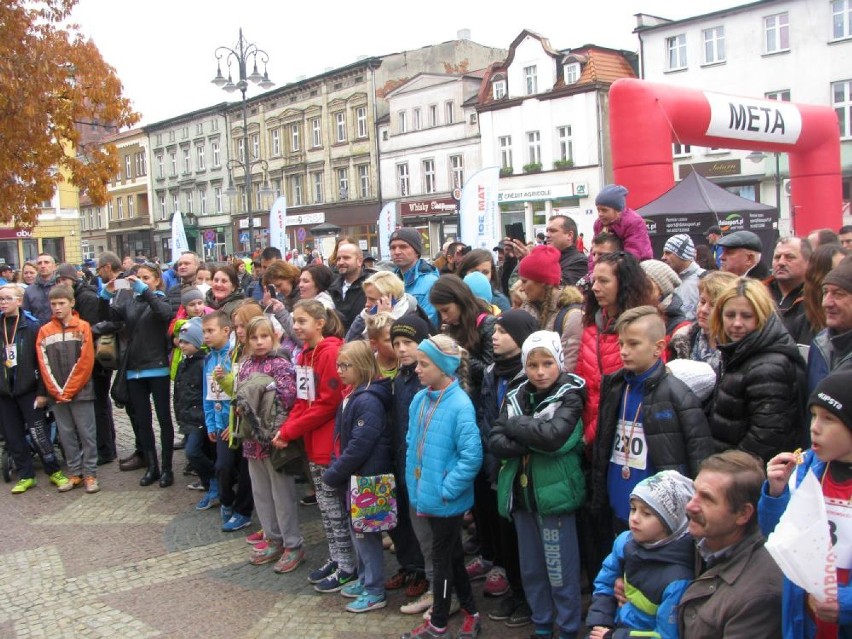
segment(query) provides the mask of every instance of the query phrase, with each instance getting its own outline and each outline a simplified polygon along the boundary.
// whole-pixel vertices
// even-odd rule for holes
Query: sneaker
[[[300,500],[300,504],[304,506],[313,506],[317,505],[317,499],[315,494],[311,494],[304,497]]]
[[[356,599],[366,594],[365,585],[358,580],[347,585],[341,589],[340,594],[344,597]]]
[[[463,618],[462,624],[456,636],[457,639],[477,639],[481,631],[480,613],[470,614],[465,610]]]
[[[49,476],[50,482],[54,484],[57,488],[61,488],[63,486],[68,483],[68,478],[60,471],[56,471]]]
[[[433,593],[427,590],[427,591],[417,599],[411,602],[405,604],[400,607],[400,612],[404,614],[420,614],[430,609],[433,603]]]
[[[513,593],[512,594],[501,599],[495,609],[488,613],[489,620],[497,621],[504,621],[509,619],[519,605]]]
[[[284,546],[268,539],[264,544],[255,546],[251,552],[250,561],[251,565],[263,565],[278,560],[285,551]]]
[[[460,602],[454,594],[451,599],[448,617],[452,616],[457,613],[461,610]],[[431,605],[428,610],[423,613],[423,619],[428,621],[431,619],[432,607]]]
[[[262,529],[256,532],[251,534],[246,537],[246,542],[252,545],[255,545],[265,540],[264,534]]]
[[[233,508],[222,505],[220,507],[220,514],[221,520],[223,527],[230,520],[233,515]]]
[[[207,510],[219,504],[219,498],[218,493],[212,494],[211,495],[212,491],[207,491],[202,497],[199,501],[196,506],[196,510],[201,511]]]
[[[83,481],[85,489],[85,493],[90,494],[94,494],[100,491],[100,489],[97,478],[93,476],[86,476]]]
[[[385,590],[397,590],[407,586],[414,574],[404,569],[400,569],[398,572],[386,580],[385,585]]]
[[[354,571],[350,573],[341,569],[337,569],[324,579],[315,584],[314,588],[317,592],[328,593],[338,592],[347,584],[358,576]]]
[[[425,622],[413,630],[402,635],[401,634],[401,639],[439,639],[447,636],[447,629],[439,630],[433,626],[429,621],[425,621]]]
[[[286,548],[278,561],[273,568],[274,572],[281,574],[285,574],[293,571],[297,569],[305,559],[305,552],[302,546],[295,548]]]
[[[504,622],[506,626],[514,628],[515,627],[521,627],[531,623],[531,609],[524,598],[516,608],[510,617]]]
[[[365,593],[349,604],[345,608],[346,611],[354,613],[362,613],[386,607],[387,603],[386,595],[371,595]]]
[[[406,587],[405,594],[408,597],[419,597],[429,589],[429,583],[424,574],[422,573],[414,573],[414,575]]]
[[[475,536],[471,536],[463,542],[463,551],[465,555],[478,555],[480,548],[479,543]]]
[[[483,593],[487,596],[496,597],[502,596],[509,592],[510,587],[507,579],[505,570],[501,567],[495,566],[487,574]]]
[[[12,487],[11,492],[13,494],[21,494],[25,492],[29,489],[37,485],[36,478],[24,478],[26,479],[21,479]]]
[[[199,491],[208,491],[200,480],[196,480],[186,486],[187,489]]]
[[[83,477],[74,475],[67,478],[67,482],[61,486],[57,488],[58,492],[67,492],[83,484]]]
[[[309,583],[316,584],[329,576],[337,570],[337,563],[329,558],[324,564],[310,573],[308,577]]]
[[[389,550],[393,544],[393,542],[391,538],[387,534],[383,534],[382,542],[384,551],[385,550]]]
[[[222,527],[222,532],[232,532],[251,526],[252,521],[250,517],[235,512],[232,516]]]
[[[487,560],[485,560],[480,556],[478,556],[466,565],[466,571],[470,581],[474,581],[482,579],[485,579],[489,572],[493,567],[493,563]]]

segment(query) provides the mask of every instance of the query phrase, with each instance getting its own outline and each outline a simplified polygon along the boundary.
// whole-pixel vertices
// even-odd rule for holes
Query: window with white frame
[[[202,135],[203,133],[203,122],[198,122],[196,126],[196,135]]]
[[[245,142],[244,138],[241,138],[236,141],[237,149],[237,153],[238,157],[241,162],[246,162],[246,155]]]
[[[302,175],[295,175],[291,177],[291,198],[293,206],[299,206],[303,204],[302,179]]]
[[[368,198],[370,195],[370,185],[369,164],[362,164],[357,166],[359,183],[359,196],[362,198]]]
[[[676,157],[680,157],[689,156],[691,153],[691,145],[687,144],[683,144],[676,142],[673,145],[673,155]]]
[[[667,57],[666,70],[674,70],[685,69],[687,65],[686,34],[679,34],[666,38],[666,53]]]
[[[215,213],[219,214],[223,212],[223,191],[222,187],[218,186],[214,188],[214,201]]]
[[[111,220],[115,219],[114,216],[114,207],[113,202],[111,199],[107,204],[107,215],[109,220]]]
[[[125,155],[125,180],[129,180],[133,177],[132,172],[132,161],[130,155]]]
[[[127,198],[127,208],[128,218],[133,218],[135,215],[134,196],[130,194]]]
[[[786,12],[776,14],[764,17],[763,21],[764,31],[764,51],[768,54],[789,50],[789,14]]]
[[[271,151],[272,155],[276,157],[281,155],[281,148],[280,129],[276,128],[271,131]]]
[[[336,171],[337,178],[338,198],[340,201],[349,199],[348,174],[348,170],[345,168],[338,168]]]
[[[571,126],[561,126],[557,128],[557,151],[558,159],[564,162],[568,161],[573,162],[573,151],[572,128]]]
[[[438,109],[437,105],[429,105],[429,126],[434,127],[438,125]]]
[[[191,171],[191,154],[189,148],[185,148],[182,150],[183,156],[183,173],[188,175]]]
[[[173,192],[172,195],[172,213],[176,212],[180,210],[179,203],[179,195],[177,192]]]
[[[279,198],[282,194],[282,181],[280,178],[276,178],[271,181],[271,186],[274,198]]]
[[[424,193],[428,194],[432,194],[437,191],[435,167],[434,159],[426,159],[422,161],[423,185]]]
[[[714,64],[726,61],[725,38],[725,30],[724,25],[702,30],[704,64]]]
[[[765,98],[770,100],[783,101],[791,102],[791,92],[788,88],[787,90],[783,90],[768,92],[765,94]]]
[[[571,62],[564,67],[564,80],[566,85],[570,85],[579,81],[581,73],[581,65],[577,62]]]
[[[323,171],[312,172],[313,191],[315,203],[324,203]]]
[[[407,114],[404,110],[397,113],[398,131],[399,134],[403,134],[407,132]]]
[[[158,200],[160,216],[160,220],[164,220],[168,219],[168,214],[165,195],[158,195]]]
[[[185,201],[186,207],[185,212],[188,214],[194,213],[194,201],[193,192],[189,190],[185,192]]]
[[[296,152],[300,150],[300,132],[298,124],[292,124],[290,128],[291,138],[291,152]]]
[[[211,130],[214,131],[218,131],[219,129],[219,121],[215,118],[211,120]]]
[[[413,126],[415,131],[422,129],[422,114],[420,108],[413,108]]]
[[[147,172],[146,169],[146,153],[143,151],[135,154],[135,161],[136,177],[145,176]]]
[[[156,157],[157,166],[158,170],[158,178],[164,178],[165,176],[164,159],[162,154],[158,154]]]
[[[447,101],[445,104],[445,124],[451,124],[455,121],[454,118],[454,101]]]
[[[501,160],[501,168],[510,168],[513,166],[512,153],[512,141],[511,136],[500,136],[498,139],[498,146],[500,150]]]
[[[317,148],[322,146],[322,141],[321,122],[320,118],[314,118],[311,120],[312,142],[312,147]]]
[[[449,155],[450,175],[452,188],[462,188],[464,184],[464,164],[463,155]]]
[[[838,39],[852,37],[852,0],[834,0],[831,2],[832,14],[832,32],[833,38]]]
[[[177,160],[176,151],[169,151],[170,163],[170,168],[171,170],[170,175],[174,176],[177,175]]]
[[[535,95],[537,92],[537,65],[532,65],[523,68],[524,75],[526,95]]]
[[[356,110],[356,116],[357,134],[358,138],[364,138],[368,137],[367,122],[367,111],[366,107],[358,107]]]
[[[246,188],[242,186],[238,188],[241,205],[241,212],[248,212],[248,196]]]
[[[847,138],[852,137],[852,80],[845,80],[847,81],[836,82],[831,85],[832,93],[832,104],[837,115],[841,138]]]
[[[541,164],[541,156],[540,131],[532,131],[527,133],[528,149],[528,163],[533,164]]]
[[[117,216],[118,220],[124,220],[123,198],[119,197],[116,200],[116,206]]]
[[[181,135],[182,139],[185,139],[189,137],[189,126],[185,126],[181,128]]]
[[[398,187],[400,196],[408,196],[410,193],[408,163],[399,163],[396,167]]]
[[[335,114],[335,119],[336,141],[339,143],[345,142],[347,138],[346,133],[346,125],[345,112],[342,111]]]
[[[197,170],[202,171],[206,169],[205,148],[203,144],[201,144],[196,146],[196,162]]]
[[[211,142],[212,161],[213,167],[217,168],[221,166],[220,146],[218,142]]]
[[[203,215],[207,214],[207,196],[206,189],[200,187],[199,192],[199,214]]]
[[[260,157],[259,140],[259,135],[260,134],[256,133],[251,135],[250,139],[252,156],[253,159],[256,159]]]
[[[506,95],[506,80],[501,77],[500,79],[495,79],[493,83],[493,99],[498,100],[504,98]]]

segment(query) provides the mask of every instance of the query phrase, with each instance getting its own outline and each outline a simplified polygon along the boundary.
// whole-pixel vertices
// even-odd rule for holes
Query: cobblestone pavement
[[[316,507],[300,507],[302,529],[306,540],[307,560],[295,573],[275,575],[271,565],[256,567],[248,564],[249,548],[243,537],[258,526],[231,534],[220,532],[218,508],[199,513],[193,508],[201,493],[184,488],[192,477],[181,476],[184,456],[178,451],[175,462],[176,485],[168,489],[138,486],[140,472],[120,472],[116,462],[99,468],[100,494],[87,495],[80,489],[60,495],[38,469],[38,486],[19,496],[9,494],[9,485],[0,484],[0,517],[4,539],[0,554],[0,638],[34,639],[140,638],[159,637],[180,639],[291,638],[321,639],[352,638],[394,638],[418,624],[419,617],[399,614],[399,606],[407,601],[401,592],[390,592],[388,608],[358,615],[344,611],[346,600],[338,595],[316,593],[306,579],[307,571],[324,560],[324,540]],[[532,626],[512,630],[484,615],[497,604],[494,600],[477,597],[483,617],[483,636],[516,639],[530,635]],[[132,433],[123,411],[115,410],[120,455],[132,451]],[[386,573],[397,571],[394,555],[386,552]],[[456,631],[460,617],[453,617],[449,628]],[[480,595],[483,581],[473,585]]]

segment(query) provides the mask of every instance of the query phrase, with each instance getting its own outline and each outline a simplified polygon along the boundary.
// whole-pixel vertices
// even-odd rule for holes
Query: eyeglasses
[[[336,365],[337,370],[346,371],[353,367],[354,365],[350,363],[342,362],[338,362]]]
[[[0,304],[6,303],[10,303],[18,300],[18,298],[14,297],[4,297],[0,298]]]

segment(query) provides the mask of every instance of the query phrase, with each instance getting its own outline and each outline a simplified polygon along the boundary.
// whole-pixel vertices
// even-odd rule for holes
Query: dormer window
[[[581,73],[581,65],[577,62],[570,62],[565,66],[564,71],[564,77],[566,85],[570,85],[575,83],[579,80]]]
[[[506,79],[504,75],[500,74],[495,76],[492,84],[493,90],[493,99],[498,100],[504,98],[506,95]]]

